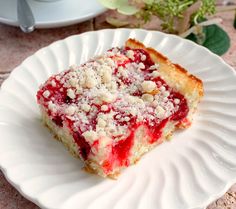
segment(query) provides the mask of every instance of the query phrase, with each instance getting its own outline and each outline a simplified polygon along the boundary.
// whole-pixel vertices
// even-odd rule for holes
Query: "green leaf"
[[[147,4],[151,5],[154,1],[155,0],[143,0],[144,3]]]
[[[117,9],[120,5],[118,0],[99,0],[100,3],[105,7],[109,9]]]
[[[100,3],[105,7],[111,9],[117,9],[118,12],[125,15],[132,15],[138,12],[140,10],[134,6],[130,5],[128,0],[99,0]]]
[[[109,17],[106,18],[106,22],[107,22],[111,25],[117,27],[123,27],[128,25],[130,23],[128,21],[118,20],[120,19]]]
[[[128,5],[122,5],[118,8],[118,12],[125,15],[133,15],[139,11],[136,7]]]
[[[230,39],[227,33],[220,27],[214,24],[215,25],[204,26],[203,31],[203,32],[205,35],[201,45],[205,46],[207,48],[214,53],[218,55],[222,55],[226,52],[227,52],[230,46]],[[196,35],[194,34],[190,34],[190,35],[186,37],[186,38],[195,42],[198,43],[198,40]]]

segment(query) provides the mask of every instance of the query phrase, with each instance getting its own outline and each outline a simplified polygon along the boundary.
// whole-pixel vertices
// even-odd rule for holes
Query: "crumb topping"
[[[43,92],[43,96],[46,98],[48,98],[50,95],[50,91],[46,90]]]
[[[147,80],[149,81],[144,81],[141,83],[142,91],[145,92],[150,93],[156,89],[156,87],[157,87],[155,82],[151,81]]]
[[[109,137],[116,141],[124,139],[129,135],[132,128],[132,124],[142,123],[147,124],[152,128],[157,126],[162,121],[168,118],[179,110],[179,106],[182,98],[173,93],[172,89],[163,81],[158,70],[159,65],[152,62],[148,54],[143,50],[137,49],[133,50],[126,48],[113,48],[107,52],[90,60],[79,67],[71,67],[70,69],[50,78],[41,89],[43,97],[38,96],[39,100],[48,110],[52,118],[60,118],[61,123],[70,124],[72,131],[80,133],[91,146],[100,137],[105,136]]]

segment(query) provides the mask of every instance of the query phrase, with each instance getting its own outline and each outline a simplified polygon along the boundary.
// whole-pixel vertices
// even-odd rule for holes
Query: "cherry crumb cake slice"
[[[98,174],[104,177],[108,176],[115,178],[120,172],[122,168],[130,166],[140,159],[141,156],[169,137],[176,128],[185,128],[191,125],[192,117],[203,94],[203,86],[202,81],[190,74],[180,66],[172,63],[165,57],[151,48],[147,48],[141,43],[130,38],[122,48],[115,47],[109,50],[105,53],[92,59],[77,67],[73,67],[56,75],[51,76],[40,88],[37,94],[37,100],[41,110],[43,121],[50,130],[55,134],[56,138],[63,142],[74,155],[79,157],[84,163],[87,170]]]

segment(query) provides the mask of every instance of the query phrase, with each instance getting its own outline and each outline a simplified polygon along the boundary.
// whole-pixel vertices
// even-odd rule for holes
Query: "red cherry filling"
[[[125,139],[124,139],[113,145],[111,154],[110,155],[109,159],[108,159],[102,164],[105,173],[110,173],[115,165],[120,166],[129,166],[129,161],[130,151],[133,145],[134,141],[134,131],[131,131],[130,135]]]
[[[150,75],[151,69],[149,69],[154,63],[151,59],[148,53],[140,49],[134,50],[134,59],[129,58],[122,62],[122,60],[117,61],[117,68],[113,71],[114,76],[118,76],[118,67],[124,67],[131,62],[136,64],[143,63],[144,66],[140,72],[145,80],[151,80],[156,83],[157,87],[163,86],[168,90],[169,94],[168,99],[176,106],[173,100],[178,99],[178,109],[168,117],[162,120],[161,121],[154,116],[154,120],[145,120],[141,122],[137,120],[137,117],[128,114],[121,110],[113,117],[115,121],[118,114],[122,117],[128,116],[131,120],[127,121],[116,121],[119,126],[127,126],[127,132],[130,134],[125,139],[115,140],[112,145],[112,150],[110,154],[110,158],[103,163],[103,168],[108,174],[116,165],[121,166],[129,166],[129,161],[130,153],[134,143],[134,132],[143,124],[147,129],[147,133],[150,137],[149,143],[155,143],[162,136],[162,132],[167,122],[171,120],[179,121],[185,119],[189,110],[186,99],[179,93],[172,90],[163,79],[159,77],[151,79]],[[53,122],[61,128],[65,123],[72,134],[76,144],[78,145],[80,153],[83,159],[87,160],[91,151],[91,147],[84,137],[82,135],[83,131],[78,126],[82,125],[75,121],[71,120],[65,115],[57,113],[55,114],[49,109],[48,102],[52,101],[60,106],[77,104],[78,94],[75,101],[66,95],[68,88],[63,85],[60,81],[55,78],[57,77],[53,75],[37,93],[37,98],[40,104],[43,104]],[[107,113],[114,110],[118,111],[111,102],[110,104],[103,103],[102,105],[94,104],[90,104],[91,107],[97,107],[97,114],[90,118],[87,130],[95,130],[97,123],[97,116],[101,113]],[[117,83],[118,87],[120,86],[122,82],[128,87],[133,84],[131,83],[139,81],[133,81],[131,77],[126,78],[121,78],[121,83]],[[141,97],[143,93],[139,89],[132,93],[133,96]],[[42,95],[46,90],[50,90],[50,95],[47,99]],[[129,48],[121,49],[120,53],[125,55]],[[100,107],[105,104],[108,108],[104,110]],[[90,111],[85,115],[90,117]],[[65,72],[61,77],[65,76],[68,72]],[[52,80],[54,83],[52,86]]]
[[[73,133],[73,137],[75,141],[79,148],[79,151],[84,160],[87,160],[89,154],[91,149],[90,145],[88,143],[82,135],[77,132],[75,133]]]
[[[179,93],[175,92],[173,92],[172,95],[173,100],[175,98],[176,98],[180,100],[178,111],[173,114],[170,119],[173,120],[177,121],[177,120],[179,121],[185,118],[187,115],[189,111],[189,110],[186,99],[185,100],[184,96]]]
[[[63,125],[63,122],[61,116],[57,115],[53,117],[52,121],[57,125],[60,127],[64,126]]]

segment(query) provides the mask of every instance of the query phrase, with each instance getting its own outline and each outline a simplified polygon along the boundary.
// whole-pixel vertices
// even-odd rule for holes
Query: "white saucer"
[[[100,5],[96,0],[63,0],[51,2],[47,2],[32,0],[27,0],[32,10],[35,17],[36,25],[37,28],[48,28],[65,26],[81,22],[89,19],[105,11],[105,8]],[[18,26],[17,18],[17,14],[16,10],[17,0],[0,0],[0,22],[11,25]]]

